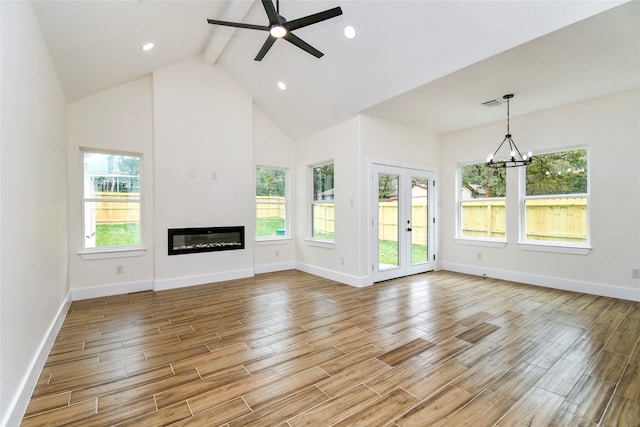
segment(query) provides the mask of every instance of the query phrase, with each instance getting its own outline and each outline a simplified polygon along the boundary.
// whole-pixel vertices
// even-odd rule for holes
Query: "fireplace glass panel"
[[[168,254],[173,255],[204,252],[244,249],[244,226],[238,226],[234,227],[218,227],[198,228],[168,229]]]

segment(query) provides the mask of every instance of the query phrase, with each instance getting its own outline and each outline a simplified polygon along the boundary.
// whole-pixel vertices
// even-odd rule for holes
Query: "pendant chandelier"
[[[523,155],[519,150],[512,138],[509,125],[509,100],[515,96],[512,94],[507,94],[502,97],[507,101],[507,134],[494,153],[489,155],[486,162],[487,166],[495,168],[505,168],[525,166],[531,163],[533,158],[531,151]],[[501,158],[499,157],[499,152],[505,143],[508,142],[509,146],[509,155]]]

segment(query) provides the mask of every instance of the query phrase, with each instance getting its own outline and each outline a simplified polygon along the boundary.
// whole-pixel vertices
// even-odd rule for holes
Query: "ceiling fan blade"
[[[269,50],[273,45],[277,39],[272,36],[270,34],[260,50],[257,55],[254,59],[256,61],[261,61]]]
[[[288,32],[283,38],[289,42],[304,50],[317,58],[321,58],[324,54],[290,32]]]
[[[262,3],[266,13],[269,20],[269,25],[279,24],[280,20],[277,12],[275,8],[272,0],[262,0]]]
[[[224,21],[209,19],[207,19],[208,24],[227,26],[231,27],[249,29],[258,30],[269,31],[269,26],[240,23]]]
[[[286,28],[290,31],[300,28],[323,21],[329,19],[342,15],[342,11],[340,7],[334,7],[336,8],[325,10],[325,11],[310,15],[300,18],[289,21],[285,24]]]

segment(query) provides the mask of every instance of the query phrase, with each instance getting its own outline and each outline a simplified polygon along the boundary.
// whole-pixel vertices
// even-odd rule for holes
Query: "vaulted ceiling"
[[[281,0],[280,14],[291,20],[340,5],[344,15],[298,30],[294,33],[325,54],[320,60],[280,39],[261,62],[253,61],[266,37],[265,32],[208,25],[207,18],[266,25],[268,21],[260,1],[123,0],[73,1],[46,0],[33,2],[43,33],[69,102],[147,75],[156,69],[198,56],[205,64],[222,66],[254,99],[256,104],[293,138],[300,138],[347,119],[361,112],[441,133],[504,119],[504,109],[482,107],[482,102],[516,92],[511,116],[542,110],[598,96],[640,87],[640,1],[507,1]],[[342,34],[346,24],[355,27],[358,35],[350,41]],[[140,48],[145,41],[154,41],[155,49],[144,53]],[[277,88],[278,80],[287,84],[285,92]]]

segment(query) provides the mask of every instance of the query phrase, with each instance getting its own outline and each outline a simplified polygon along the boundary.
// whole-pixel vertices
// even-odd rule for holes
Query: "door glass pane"
[[[378,246],[379,260],[379,271],[392,268],[397,268],[399,264],[398,237],[398,221],[399,217],[398,200],[398,187],[399,177],[396,175],[391,175],[379,174],[378,179],[379,190],[378,195],[378,218],[379,222],[378,226],[379,232]]]
[[[429,258],[428,249],[428,179],[412,177],[412,182],[411,193],[412,197],[411,210],[411,259],[412,265],[427,262]]]

